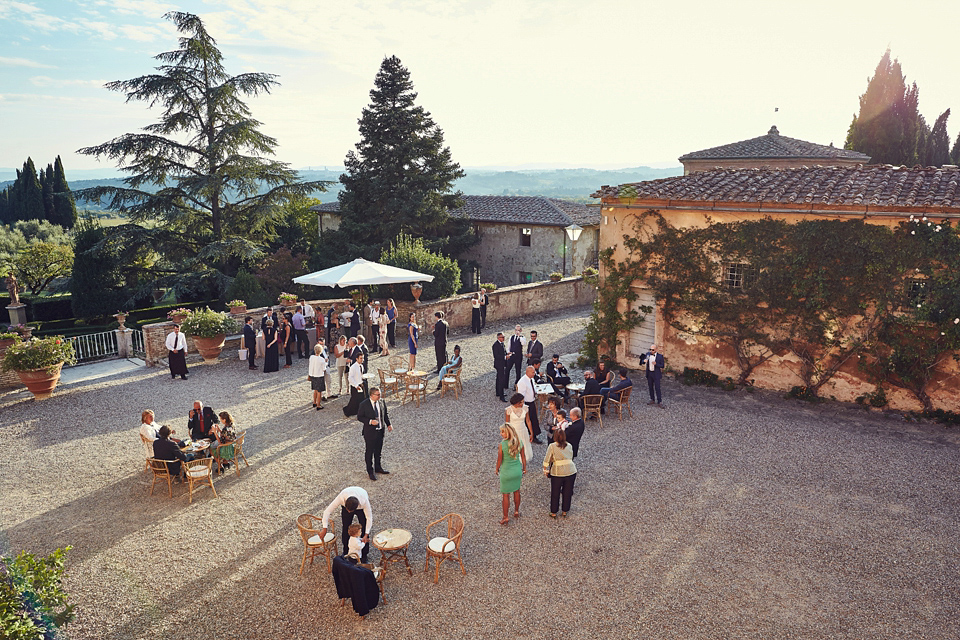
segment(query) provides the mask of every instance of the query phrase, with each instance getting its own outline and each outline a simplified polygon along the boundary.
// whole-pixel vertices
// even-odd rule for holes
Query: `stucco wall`
[[[499,287],[520,284],[519,272],[531,273],[533,282],[547,280],[551,272],[563,272],[564,254],[564,240],[566,240],[566,274],[580,273],[596,248],[597,232],[594,228],[585,228],[577,242],[572,244],[563,228],[546,226],[479,223],[481,242],[459,255],[460,260],[475,260],[480,266],[480,282],[493,282]],[[530,247],[520,246],[521,231],[525,227],[532,230]]]

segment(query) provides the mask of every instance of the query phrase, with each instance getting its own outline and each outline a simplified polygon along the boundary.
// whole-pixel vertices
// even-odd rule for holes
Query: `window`
[[[519,275],[518,279],[520,284],[525,284],[532,283],[533,279],[533,274],[530,272],[524,272],[520,271],[518,275]]]
[[[728,262],[723,265],[722,285],[732,289],[742,289],[751,286],[756,280],[756,269],[747,263],[739,262],[741,263]]]
[[[531,247],[532,229],[530,228],[522,228],[520,232],[520,246],[525,247]]]

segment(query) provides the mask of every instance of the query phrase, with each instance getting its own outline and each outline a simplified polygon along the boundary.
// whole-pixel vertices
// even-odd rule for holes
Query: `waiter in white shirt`
[[[524,402],[528,409],[533,433],[533,443],[542,444],[538,437],[541,432],[536,404],[536,395],[534,385],[534,380],[535,370],[533,366],[526,366],[525,375],[521,377],[516,386],[517,392],[524,396]]]
[[[356,416],[361,402],[364,398],[363,371],[364,354],[360,352],[356,354],[356,360],[350,365],[348,375],[348,382],[351,394],[350,400],[343,410],[344,416]]]
[[[322,528],[318,535],[322,541],[327,533],[330,517],[339,505],[342,523],[341,527],[343,550],[347,550],[349,538],[348,528],[353,521],[355,514],[363,532],[362,540],[365,544],[362,553],[361,562],[366,563],[369,550],[369,538],[372,525],[372,511],[367,492],[360,487],[353,486],[343,489],[325,509],[322,515]]]
[[[179,374],[183,380],[188,379],[188,372],[185,359],[187,344],[185,335],[180,332],[180,325],[174,323],[172,332],[167,335],[165,345],[168,350],[168,360],[172,380]]]

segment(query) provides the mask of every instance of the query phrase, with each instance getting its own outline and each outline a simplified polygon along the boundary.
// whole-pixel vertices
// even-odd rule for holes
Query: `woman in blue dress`
[[[409,364],[408,371],[414,371],[418,346],[418,342],[419,328],[415,321],[416,317],[415,312],[411,312],[409,316],[408,329]]]

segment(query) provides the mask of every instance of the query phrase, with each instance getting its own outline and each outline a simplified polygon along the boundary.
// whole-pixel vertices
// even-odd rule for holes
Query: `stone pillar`
[[[115,330],[118,348],[118,356],[121,358],[127,358],[132,357],[134,352],[133,347],[133,330],[126,328]]]
[[[26,314],[26,305],[19,303],[17,304],[13,304],[6,307],[8,311],[11,325],[25,325],[27,321]]]

